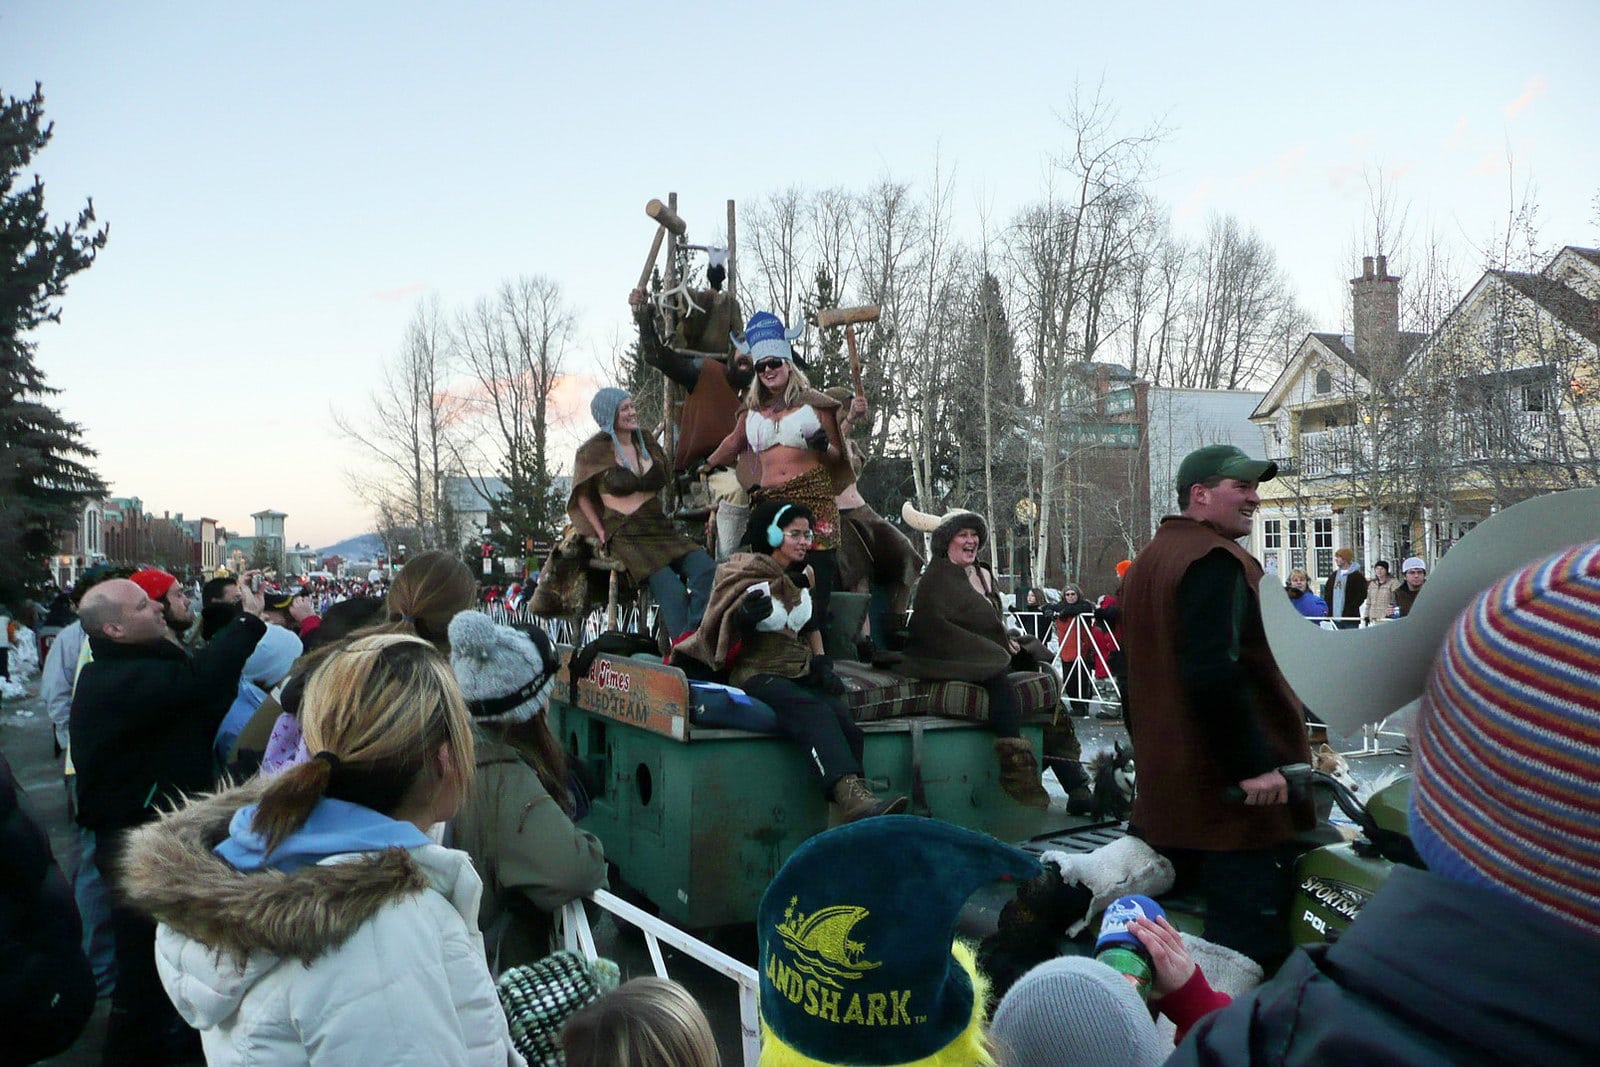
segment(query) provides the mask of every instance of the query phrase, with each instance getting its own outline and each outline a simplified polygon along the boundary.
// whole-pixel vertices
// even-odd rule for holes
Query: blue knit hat
[[[803,322],[787,329],[777,316],[768,312],[757,312],[747,321],[743,341],[734,335],[729,334],[738,352],[751,355],[753,361],[772,358],[791,362],[794,357],[790,342],[800,337],[804,332],[805,327]]]
[[[792,854],[763,895],[757,918],[764,1067],[864,1064],[992,1064],[982,1032],[987,989],[969,946],[955,940],[956,923],[965,901],[980,887],[1002,878],[1027,879],[1041,871],[1038,862],[1024,851],[943,821],[906,816],[883,816],[854,822],[811,838]]]
[[[617,413],[623,403],[630,399],[630,394],[621,388],[613,387],[606,387],[599,390],[591,401],[590,410],[593,418],[602,431],[612,439],[615,453],[619,465],[630,467],[622,451],[615,427]],[[642,450],[642,435],[637,429],[634,433],[636,448]]]
[[[1600,730],[1600,542],[1574,548],[1513,573],[1474,600],[1453,624],[1424,693],[1415,739],[1417,769],[1411,792],[1410,832],[1420,855],[1435,874],[1504,891],[1593,935],[1600,929]]]

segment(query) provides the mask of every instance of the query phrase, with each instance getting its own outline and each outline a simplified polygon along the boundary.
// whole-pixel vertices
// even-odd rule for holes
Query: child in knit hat
[[[1267,1053],[1279,1064],[1377,1061],[1443,1065],[1500,1062],[1585,1065],[1600,1063],[1600,1025],[1595,1024],[1594,993],[1600,986],[1600,548],[1599,541],[1572,548],[1515,572],[1475,598],[1452,623],[1422,699],[1414,742],[1416,769],[1411,795],[1411,836],[1428,870],[1398,867],[1339,942],[1296,953],[1272,981],[1198,1023],[1170,1063],[1245,1062]]]
[[[1213,990],[1177,932],[1163,915],[1152,921],[1144,917],[1132,918],[1127,928],[1149,954],[1154,973],[1148,1005],[1128,978],[1095,958],[1061,957],[1038,965],[1016,982],[995,1010],[990,1032],[1006,1067],[1153,1067],[1164,1062],[1191,1026],[1203,1016],[1231,1002],[1229,995]],[[1172,1020],[1176,1030],[1173,1044],[1164,1040],[1151,1016],[1151,1008]]]

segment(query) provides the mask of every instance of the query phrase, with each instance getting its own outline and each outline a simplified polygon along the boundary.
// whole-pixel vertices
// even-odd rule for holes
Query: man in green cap
[[[1182,884],[1202,892],[1206,903],[1206,938],[1245,953],[1271,971],[1291,948],[1284,914],[1291,886],[1283,845],[1315,821],[1309,798],[1291,799],[1279,766],[1310,760],[1303,707],[1276,666],[1262,630],[1259,603],[1263,566],[1237,542],[1250,533],[1260,501],[1256,487],[1278,473],[1274,462],[1253,459],[1232,445],[1213,445],[1191,452],[1180,465],[1176,484],[1179,514],[1164,517],[1153,540],[1136,557],[1124,580],[1124,641],[1134,713],[1129,720],[1139,778],[1130,828],[1174,861]],[[1227,796],[1235,789],[1243,793],[1242,803]]]

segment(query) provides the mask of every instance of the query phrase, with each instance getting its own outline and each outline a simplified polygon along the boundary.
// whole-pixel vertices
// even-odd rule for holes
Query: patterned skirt
[[[631,514],[623,514],[608,507],[603,509],[602,522],[609,535],[609,554],[623,564],[631,580],[637,584],[646,582],[652,574],[701,547],[679,532],[665,514],[658,498],[651,498]]]
[[[819,550],[836,549],[840,543],[840,518],[836,503],[836,494],[830,474],[824,467],[819,466],[785,482],[771,486],[759,486],[751,490],[752,505],[768,501],[783,501],[806,505],[815,515],[814,530],[815,534],[814,547]]]

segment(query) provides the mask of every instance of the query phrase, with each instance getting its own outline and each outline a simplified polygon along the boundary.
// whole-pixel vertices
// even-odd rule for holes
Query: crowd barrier
[[[593,934],[584,905],[586,900],[642,931],[656,977],[670,978],[661,950],[663,942],[737,984],[738,988],[741,1048],[744,1067],[756,1067],[761,1052],[758,1007],[758,974],[756,970],[684,931],[622,900],[606,890],[596,890],[588,897],[569,902],[560,913],[560,934],[564,948],[592,962],[598,957]]]

